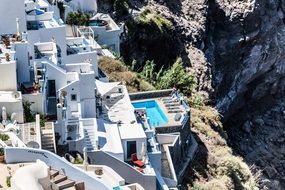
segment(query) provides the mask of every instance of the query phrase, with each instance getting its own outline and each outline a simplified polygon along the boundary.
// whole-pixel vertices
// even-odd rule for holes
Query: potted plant
[[[9,53],[5,53],[5,57],[7,62],[8,62],[12,59],[11,58]]]
[[[0,134],[0,140],[1,140],[6,144],[8,145],[12,143],[11,142],[10,137],[6,134]]]
[[[12,176],[10,175],[11,176],[6,176],[6,183],[7,187],[11,187],[11,180]]]
[[[4,148],[2,147],[0,147],[0,163],[3,163],[4,161]]]

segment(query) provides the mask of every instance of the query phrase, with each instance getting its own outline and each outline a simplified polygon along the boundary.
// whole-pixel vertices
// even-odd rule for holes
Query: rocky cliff
[[[212,83],[215,90],[217,108],[224,117],[224,124],[228,132],[230,141],[237,153],[243,155],[249,164],[254,164],[264,171],[264,177],[268,179],[262,179],[263,184],[265,184],[271,189],[285,189],[285,164],[284,159],[285,148],[284,144],[285,140],[285,106],[284,108],[285,98],[285,29],[284,25],[285,21],[284,15],[285,1],[271,1],[265,0],[245,1],[209,1],[208,7],[209,9],[207,37],[206,46],[204,50],[212,66],[213,79]]]
[[[285,0],[147,0],[129,0],[130,7],[138,11],[148,7],[158,12],[173,23],[180,47],[180,54],[183,58],[186,67],[196,73],[198,84],[198,90],[209,100],[214,104],[223,118],[224,125],[229,137],[228,142],[236,153],[244,157],[249,165],[255,165],[264,172],[261,178],[261,189],[285,189],[285,16]]]

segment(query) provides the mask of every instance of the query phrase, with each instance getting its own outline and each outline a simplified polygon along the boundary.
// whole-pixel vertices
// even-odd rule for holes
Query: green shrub
[[[77,159],[75,159],[73,164],[83,164],[83,161],[79,159],[75,158]]]
[[[136,73],[129,71],[127,67],[123,64],[123,62],[117,59],[113,59],[108,57],[101,57],[98,62],[98,65],[102,70],[108,76],[111,82],[112,81],[116,82],[118,81],[122,82],[122,84],[126,85],[129,92],[145,91],[150,90],[154,90],[155,88],[145,80],[140,78]]]
[[[45,127],[45,123],[47,122],[47,119],[45,115],[41,114],[40,115],[40,125],[41,127]]]
[[[164,17],[161,15],[154,12],[149,9],[146,9],[142,12],[141,12],[136,21],[140,24],[142,25],[146,25],[153,26],[158,29],[162,33],[166,32],[166,31],[171,29],[172,25],[172,23]]]
[[[0,138],[2,141],[6,141],[9,140],[9,136],[5,134],[0,134]]]
[[[157,85],[158,88],[162,89],[166,89],[175,87],[181,91],[183,93],[187,95],[191,95],[191,93],[195,85],[195,81],[194,76],[189,73],[186,72],[184,68],[182,63],[183,63],[181,58],[178,58],[176,61],[169,70],[165,71],[159,81]]]
[[[203,190],[202,186],[196,183],[195,183],[191,189],[192,190]]]
[[[119,17],[128,15],[128,11],[129,7],[127,0],[115,0],[113,6],[114,6],[114,10],[117,16],[119,16]]]
[[[13,176],[6,176],[6,183],[7,187],[11,187],[11,177]]]
[[[0,156],[3,156],[4,154],[4,148],[2,147],[0,147]]]
[[[25,122],[31,122],[35,121],[35,117],[33,113],[32,112],[30,106],[31,108],[32,103],[28,101],[23,101],[23,105],[24,113]]]
[[[75,25],[76,26],[84,26],[88,25],[90,17],[90,15],[88,14],[77,11],[73,12],[68,13],[66,20],[66,24],[73,26]]]

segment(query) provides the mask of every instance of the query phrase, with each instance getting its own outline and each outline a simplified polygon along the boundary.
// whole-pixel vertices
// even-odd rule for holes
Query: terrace
[[[118,26],[108,14],[98,13],[95,16],[90,19],[89,26],[97,30],[113,31],[117,31],[121,29]]]
[[[135,108],[136,114],[138,119],[143,123],[147,130],[157,130],[158,128],[177,127],[182,127],[189,118],[189,113],[190,109],[184,101],[182,96],[177,93],[170,94],[170,91],[165,94],[156,96],[157,92],[150,92],[134,94],[130,95],[134,99],[132,103]],[[155,96],[151,96],[151,94],[155,94]]]
[[[35,95],[43,93],[45,89],[46,84],[45,75],[46,70],[45,66],[41,60],[35,60],[33,65],[34,66],[30,67],[30,77],[31,81],[27,82],[20,83],[21,91],[24,94],[33,94]],[[39,59],[41,56],[45,56],[45,55],[37,50],[38,55],[36,55]]]
[[[10,190],[13,188],[9,187],[8,188],[7,178],[11,178],[19,168],[30,165],[34,162],[30,162],[32,163],[22,163],[10,164],[0,163],[0,169],[1,173],[0,178],[0,189]]]
[[[51,28],[55,28],[60,27],[64,25],[63,21],[60,19],[51,18],[50,20],[35,20],[27,21],[27,30],[37,30],[47,28],[45,29]]]
[[[76,54],[86,52],[90,52],[91,50],[91,44],[83,37],[68,37],[67,39],[66,37],[67,49],[67,55]]]

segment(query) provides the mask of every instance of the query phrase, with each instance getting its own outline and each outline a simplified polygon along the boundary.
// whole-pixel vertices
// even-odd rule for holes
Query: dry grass
[[[206,106],[199,106],[201,107],[191,109],[192,130],[197,134],[201,141],[206,147],[207,155],[206,161],[205,168],[199,168],[195,170],[196,174],[195,173],[196,178],[193,183],[192,187],[189,187],[189,189],[198,190],[227,190],[232,189],[243,190],[241,189],[250,190],[254,190],[258,189],[257,184],[255,178],[252,174],[250,169],[240,156],[234,156],[231,149],[227,144],[226,140],[227,136],[225,132],[223,131],[222,126],[218,112],[213,108]],[[202,175],[205,170],[207,174]]]
[[[110,80],[111,81],[119,81],[123,84],[126,85],[129,92],[146,91],[154,90],[155,88],[150,84],[144,80],[140,78],[139,77],[136,73],[129,71],[127,67],[119,60],[117,60],[107,57],[101,57],[98,62],[99,67],[106,73]]]

